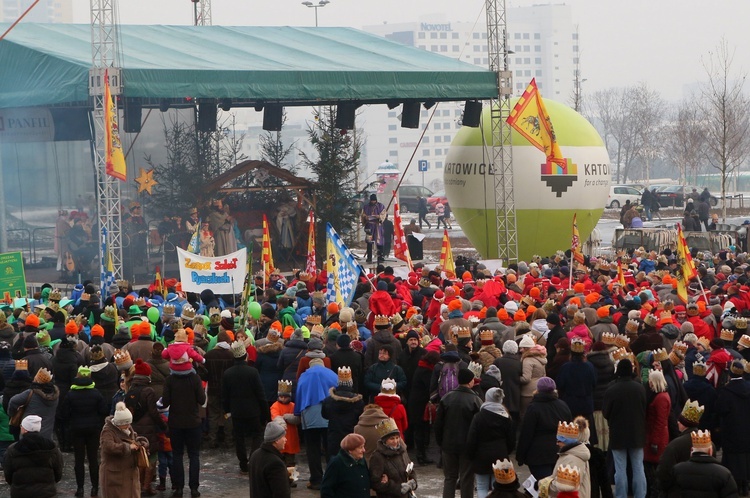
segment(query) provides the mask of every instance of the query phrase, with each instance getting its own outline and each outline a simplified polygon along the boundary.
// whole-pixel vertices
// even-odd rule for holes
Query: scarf
[[[484,402],[481,406],[481,410],[486,410],[504,417],[509,418],[509,415],[502,403],[490,402]]]
[[[428,362],[424,360],[419,360],[418,363],[418,367],[422,367],[427,369],[431,371],[433,371],[435,365]]]

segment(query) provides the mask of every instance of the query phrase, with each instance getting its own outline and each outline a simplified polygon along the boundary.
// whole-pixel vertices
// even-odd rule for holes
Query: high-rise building
[[[69,23],[73,22],[73,9],[72,4],[73,0],[42,0],[32,9],[24,19],[24,22],[49,23]],[[18,19],[29,6],[33,3],[32,0],[0,0],[0,22],[13,22]]]
[[[573,22],[570,6],[560,4],[509,8],[507,12],[510,56],[510,68],[513,73],[513,88],[519,96],[534,77],[543,97],[571,104],[579,56],[578,33]],[[387,159],[404,171],[410,161],[406,182],[426,185],[434,190],[442,187],[443,166],[452,140],[459,128],[464,103],[446,101],[435,108],[421,110],[419,129],[400,128],[400,107],[390,110],[383,106],[368,106],[357,125],[366,129],[368,155],[373,162],[369,167],[374,171],[380,163]],[[437,53],[479,66],[488,67],[487,37],[485,21],[483,16],[478,23],[447,21],[443,19],[428,18],[415,22],[366,26],[364,30],[407,45]],[[418,172],[419,160],[427,161],[427,172]],[[424,130],[424,136],[416,152],[414,151]],[[428,117],[432,115],[432,119],[427,126]]]

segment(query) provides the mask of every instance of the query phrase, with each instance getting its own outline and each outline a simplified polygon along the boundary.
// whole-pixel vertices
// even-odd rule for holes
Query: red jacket
[[[402,440],[404,439],[404,433],[408,427],[406,411],[398,395],[392,395],[378,394],[374,400],[383,410],[386,415],[394,419],[399,430],[400,431]]]
[[[646,437],[646,444],[644,450],[644,461],[652,463],[658,463],[669,441],[668,420],[671,408],[671,401],[668,392],[662,392],[657,394],[648,406],[647,410],[646,421],[647,432]]]

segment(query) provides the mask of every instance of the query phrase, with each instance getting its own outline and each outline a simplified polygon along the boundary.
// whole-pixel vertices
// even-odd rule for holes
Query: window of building
[[[530,64],[531,62],[531,58],[524,58],[524,64]]]
[[[537,52],[541,52],[541,46],[539,45],[535,45],[534,47],[534,51]]]
[[[521,34],[519,33],[515,33],[514,35],[514,39],[518,40],[521,39]]]
[[[446,109],[442,110],[442,116],[447,117],[451,116],[450,115],[450,111],[449,109]]]
[[[540,33],[534,33],[534,39],[536,40],[540,40],[541,38],[541,37]]]
[[[442,123],[437,122],[435,123],[434,124],[433,128],[437,130],[437,129],[441,129]]]
[[[450,135],[444,135],[443,137],[443,141],[446,143],[450,143],[451,139]]]
[[[579,50],[579,46],[577,45],[573,45],[573,50],[574,52],[578,52]]]
[[[487,34],[488,33],[484,32],[482,33],[481,34],[481,38],[483,39],[487,39]]]
[[[428,149],[423,149],[422,154],[424,156],[430,156],[430,152],[432,152]]]
[[[437,39],[438,35],[436,32],[431,32],[430,34],[430,38],[433,39]]]
[[[523,33],[523,40],[524,38],[526,40],[530,38],[530,34],[528,33]]]
[[[516,70],[516,76],[520,77],[523,76],[523,70]]]
[[[391,150],[390,152],[389,150],[389,156],[392,157],[398,157],[398,151]]]
[[[435,52],[439,51],[438,50],[438,45],[431,45],[430,47],[430,51]]]
[[[538,57],[534,59],[534,63],[537,64],[542,64],[542,59],[539,57]]]
[[[442,39],[447,39],[447,34],[446,32],[442,32],[440,33],[439,34],[439,38]]]
[[[474,58],[474,64],[478,65],[481,64],[481,58]]]
[[[537,77],[541,77],[542,75],[542,70],[535,70],[535,76]]]
[[[425,32],[419,32],[418,35],[418,39],[425,39],[426,37],[426,36]]]
[[[419,45],[418,48],[421,49],[426,50],[426,46],[424,45]]]
[[[472,35],[472,38],[475,39],[480,39],[480,33],[476,32],[475,31]]]
[[[524,45],[523,48],[524,52],[529,52],[530,50],[530,46],[528,45]]]
[[[458,45],[453,45],[452,48],[452,50],[456,52],[460,51],[460,46]]]
[[[515,63],[518,64],[522,64],[522,58],[518,57],[516,58],[515,59]]]
[[[579,37],[577,32],[574,32],[572,35],[572,39],[574,40],[578,40]]]
[[[473,48],[474,52],[480,52],[482,50],[482,46],[480,45],[474,45]]]
[[[437,169],[442,169],[443,167],[443,162],[441,161],[437,161],[436,160],[435,165]]]
[[[441,45],[440,47],[440,51],[443,52],[447,52],[448,50],[448,46],[446,45]]]
[[[388,143],[393,144],[397,143],[397,138],[395,137],[389,137],[389,139]]]
[[[388,126],[388,131],[396,131],[397,129],[397,125],[393,124],[389,125]]]
[[[524,72],[524,76],[529,77],[531,76],[531,70],[525,70]]]
[[[440,136],[436,136],[434,141],[435,143],[439,143],[442,142],[442,137]]]
[[[459,39],[459,33],[454,32],[453,34],[452,32],[452,39]]]
[[[522,90],[524,88],[524,84],[522,83],[517,83],[517,88],[518,90]]]
[[[422,118],[426,118],[428,114],[427,110],[423,109],[422,109],[420,114]]]
[[[391,118],[395,118],[397,116],[397,112],[395,111],[389,111],[388,113],[388,117]]]
[[[574,57],[573,59],[573,63],[576,64],[580,63],[579,62],[579,58],[578,57]]]
[[[483,57],[483,63],[484,65],[488,65],[489,63],[489,59],[485,57],[484,59]]]
[[[462,112],[462,110],[460,109],[455,109],[454,112],[454,116],[461,116]]]

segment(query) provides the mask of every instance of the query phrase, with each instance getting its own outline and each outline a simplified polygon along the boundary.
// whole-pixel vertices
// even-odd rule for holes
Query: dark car
[[[436,203],[437,204],[439,200],[444,206],[449,207],[448,200],[444,190],[432,194],[433,195],[426,200],[428,204],[430,212],[434,212]]]
[[[661,207],[684,207],[686,203],[686,197],[690,197],[693,189],[696,189],[698,197],[703,190],[693,186],[672,185],[660,189],[654,194],[656,197]],[[718,203],[718,198],[712,195],[711,194],[709,204],[715,207]]]
[[[418,195],[427,198],[433,195],[433,192],[429,189],[423,186],[417,185],[401,185],[398,190],[399,195],[400,209],[403,212],[411,212],[415,213],[418,212]]]

